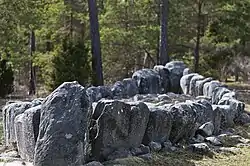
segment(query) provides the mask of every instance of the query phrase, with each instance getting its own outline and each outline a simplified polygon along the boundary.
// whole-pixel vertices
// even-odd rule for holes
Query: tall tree
[[[103,79],[102,64],[101,51],[100,36],[99,29],[98,12],[96,0],[88,0],[89,11],[89,15],[91,32],[91,42],[92,48],[91,46],[92,58],[92,64],[93,76],[94,76],[93,80],[93,84],[96,85],[103,85]]]
[[[160,37],[160,45],[159,54],[160,64],[165,65],[168,61],[169,63],[168,46],[168,28],[167,30],[168,24],[168,0],[161,0],[160,5],[161,15],[160,28],[161,26]]]
[[[29,87],[29,95],[35,95],[36,93],[36,71],[34,65],[33,67],[33,63],[32,58],[36,48],[35,37],[35,33],[32,29],[30,35],[30,59],[31,57],[30,66],[30,77],[29,84],[30,82]]]
[[[200,53],[200,46],[201,30],[201,22],[202,10],[203,0],[198,0],[196,6],[197,4],[197,22],[196,37],[196,41],[194,53],[194,72],[198,72],[199,65]]]

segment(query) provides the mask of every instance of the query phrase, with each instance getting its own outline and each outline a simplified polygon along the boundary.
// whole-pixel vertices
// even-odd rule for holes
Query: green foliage
[[[0,97],[2,97],[2,98],[9,94],[13,91],[13,87],[14,75],[11,64],[5,59],[1,59],[0,62]]]
[[[89,58],[86,57],[88,51],[76,51],[78,55],[83,54],[82,58],[72,56],[72,49],[76,49],[76,42],[66,44],[68,52],[64,52],[65,38],[67,37],[75,40],[80,37],[86,47],[90,47],[90,31],[87,1],[80,0],[76,1],[54,0],[47,1],[11,0],[6,1],[0,0],[0,54],[10,54],[16,81],[23,84],[28,84],[29,74],[29,64],[32,59],[37,69],[37,81],[41,86],[46,85],[52,89],[63,81],[66,76],[70,80],[78,78],[82,84],[85,84],[88,76],[77,71],[81,68],[73,69],[72,65],[62,65],[57,70],[55,64],[71,63],[70,59],[65,58],[68,54],[73,57],[72,61],[77,58],[89,65]],[[250,0],[200,0],[196,1],[192,0],[169,0],[168,27],[168,33],[169,55],[172,60],[182,60],[189,65],[189,67],[193,66],[194,56],[197,34],[197,23],[201,21],[201,29],[200,58],[199,71],[205,76],[212,76],[218,79],[225,79],[230,70],[232,74],[235,67],[245,66],[240,63],[232,63],[245,56],[250,56],[249,42],[250,36]],[[130,77],[133,72],[138,69],[152,67],[156,64],[157,60],[160,27],[159,22],[160,15],[159,0],[142,0],[138,1],[130,0],[109,0],[105,1],[98,1],[100,30],[104,77],[106,83],[111,83],[126,77]],[[34,29],[36,36],[36,51],[33,58],[29,57],[29,32]],[[202,3],[201,16],[197,17],[199,3]],[[67,73],[68,69],[84,78],[81,78]],[[241,68],[242,72],[246,68]],[[61,77],[59,73],[64,73]],[[90,69],[85,70],[89,73]],[[65,62],[61,59],[67,59]],[[79,63],[74,66],[78,67]],[[54,72],[56,69],[58,73]]]
[[[73,41],[69,40],[64,40],[62,46],[57,49],[54,56],[52,58],[52,66],[51,79],[47,81],[48,86],[49,84],[50,90],[54,89],[64,82],[69,81],[77,81],[81,84],[84,85],[88,84],[91,72],[89,64],[90,64],[89,59],[89,51],[85,46],[82,40]]]

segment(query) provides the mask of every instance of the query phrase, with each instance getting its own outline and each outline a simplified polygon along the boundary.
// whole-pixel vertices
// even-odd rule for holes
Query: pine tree
[[[72,40],[68,41],[65,39],[63,42],[62,46],[58,50],[57,48],[56,54],[52,60],[52,64],[53,70],[51,77],[52,78],[49,83],[50,90],[54,89],[64,82],[69,81],[77,81],[84,86],[88,83],[91,74],[89,58],[89,51],[85,46],[85,45],[82,40],[78,39],[75,41]]]

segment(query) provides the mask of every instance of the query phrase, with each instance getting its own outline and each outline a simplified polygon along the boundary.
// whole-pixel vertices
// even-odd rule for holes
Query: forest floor
[[[215,153],[215,152],[211,155],[207,156],[194,153],[184,150],[180,150],[175,152],[167,153],[154,153],[151,160],[147,161],[137,157],[128,158],[124,159],[120,159],[113,161],[104,163],[105,166],[117,165],[122,166],[177,166],[250,166],[250,146],[239,147],[233,142],[228,142],[228,147],[237,149],[234,151],[230,151],[222,153]],[[246,103],[246,110],[250,112],[250,86],[245,84],[243,88],[237,84],[232,84],[228,87],[236,90],[238,99]],[[13,160],[6,159],[0,155],[0,166],[32,166],[32,163],[29,163],[18,160],[13,161]],[[233,130],[235,134],[242,136],[243,138],[250,139],[250,124],[245,126],[235,126]],[[2,143],[3,139],[3,134],[2,117],[0,114],[0,154],[3,147]],[[2,100],[1,99],[0,103],[1,108],[8,99]]]

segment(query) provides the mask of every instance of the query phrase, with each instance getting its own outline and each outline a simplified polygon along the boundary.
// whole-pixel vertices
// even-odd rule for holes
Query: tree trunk
[[[197,20],[198,18],[197,23],[197,28],[196,32],[197,30],[196,39],[196,44],[194,52],[194,72],[198,72],[199,64],[200,45],[200,41],[201,25],[201,14],[202,2],[201,4],[200,0],[198,2],[198,9]]]
[[[92,49],[91,47],[92,57],[92,61],[93,79],[93,83],[95,86],[102,85],[103,85],[103,81],[102,64],[101,52],[100,39],[99,27],[98,16],[98,12],[96,0],[88,0],[89,12],[90,23],[91,35],[91,41]]]
[[[168,48],[168,36],[167,32],[168,22],[168,0],[161,0],[160,6],[161,16],[160,24],[161,29],[160,34],[160,42],[159,57],[160,63],[161,65],[165,65],[168,61],[169,63]]]
[[[33,67],[32,56],[33,58],[33,52],[34,52],[36,48],[35,47],[35,34],[33,30],[31,30],[30,39],[30,59],[31,57],[30,66],[30,73],[29,88],[29,95],[35,95],[36,93],[36,76],[35,67]]]

